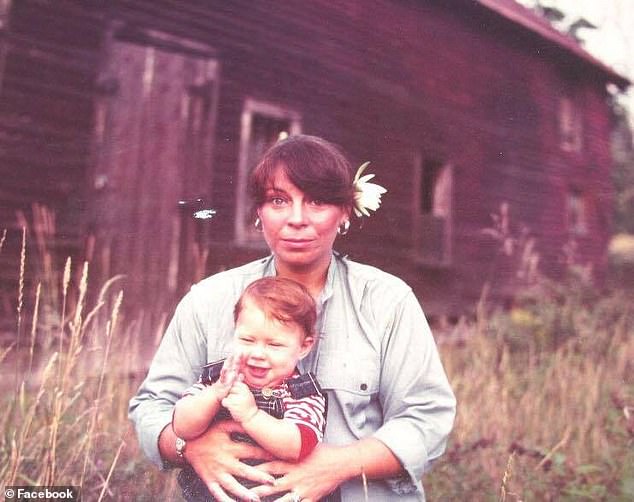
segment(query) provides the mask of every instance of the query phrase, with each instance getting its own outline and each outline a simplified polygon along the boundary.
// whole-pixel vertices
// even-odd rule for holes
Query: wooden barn
[[[388,188],[382,209],[338,241],[338,250],[394,273],[412,285],[429,314],[460,313],[478,298],[485,282],[493,282],[496,297],[510,294],[499,278],[512,275],[514,265],[501,249],[501,242],[484,229],[493,225],[491,214],[507,209],[510,234],[534,237],[542,270],[556,277],[562,270],[565,247],[574,241],[578,260],[592,264],[599,277],[605,268],[612,207],[609,89],[626,88],[630,82],[586,53],[573,39],[556,31],[542,18],[511,0],[360,0],[330,1],[196,0],[0,0],[0,229],[8,228],[7,243],[0,257],[3,285],[16,280],[10,243],[19,243],[20,213],[29,219],[33,202],[49,206],[55,213],[56,236],[53,243],[60,255],[70,252],[89,259],[94,270],[107,276],[124,272],[129,302],[172,302],[198,277],[263,255],[267,249],[255,229],[245,192],[247,176],[259,154],[281,134],[318,134],[342,146],[354,164],[369,160],[379,182]],[[194,211],[210,208],[217,212],[212,219],[193,219]]]

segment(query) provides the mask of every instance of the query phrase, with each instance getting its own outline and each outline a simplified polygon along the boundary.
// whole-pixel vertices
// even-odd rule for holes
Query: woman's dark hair
[[[354,190],[352,186],[352,177],[351,166],[345,156],[337,146],[319,137],[306,135],[294,135],[278,142],[268,150],[251,174],[249,181],[249,193],[257,208],[265,202],[267,189],[271,187],[273,179],[278,168],[282,169],[290,181],[301,190],[315,200],[348,208],[352,207],[354,200]]]
[[[303,330],[305,336],[314,336],[314,328],[316,320],[316,308],[314,300],[308,291],[302,284],[290,279],[279,277],[265,277],[249,284],[240,297],[234,308],[234,322],[236,322],[243,308],[245,298],[252,302],[265,312],[266,316],[274,318],[283,323],[295,323]]]

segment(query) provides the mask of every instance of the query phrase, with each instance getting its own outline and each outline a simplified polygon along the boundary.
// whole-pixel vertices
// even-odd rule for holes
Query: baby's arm
[[[229,356],[224,363],[218,380],[210,386],[205,386],[200,393],[185,396],[176,403],[172,423],[173,429],[177,436],[187,440],[195,438],[205,432],[221,406],[222,401],[228,394],[234,383],[238,380],[240,369],[244,362],[244,355],[239,354]]]
[[[279,459],[296,461],[299,457],[301,450],[301,434],[296,424],[288,420],[275,418],[263,411],[258,409],[253,396],[247,385],[238,381],[232,388],[229,395],[221,402],[230,412],[234,420],[242,425],[246,433],[254,439],[260,446]]]
[[[245,430],[258,444],[278,459],[294,461],[299,460],[301,451],[301,435],[298,426],[294,423],[285,419],[277,419],[261,410],[257,410],[257,413],[249,420],[241,424]]]
[[[210,386],[205,386],[199,393],[182,397],[175,405],[172,423],[174,431],[177,436],[187,440],[196,438],[206,431],[211,421],[215,416],[220,408],[222,399],[227,395],[228,390],[217,382]]]

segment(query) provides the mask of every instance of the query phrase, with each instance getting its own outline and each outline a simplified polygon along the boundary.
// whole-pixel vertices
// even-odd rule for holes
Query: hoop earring
[[[349,220],[345,220],[337,229],[337,233],[342,236],[347,234],[350,228],[350,222]]]
[[[259,217],[256,217],[254,224],[254,226],[257,232],[263,232],[263,229],[261,221]]]

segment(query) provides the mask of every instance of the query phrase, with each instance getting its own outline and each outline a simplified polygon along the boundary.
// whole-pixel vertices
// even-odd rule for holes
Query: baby
[[[203,368],[203,373],[198,383],[191,387],[176,404],[172,424],[176,435],[183,440],[193,439],[204,433],[213,419],[230,418],[242,425],[247,435],[276,458],[293,461],[300,460],[309,454],[323,437],[326,411],[326,399],[312,374],[299,375],[296,367],[299,361],[307,355],[313,346],[316,312],[314,300],[303,286],[291,280],[277,277],[267,277],[255,281],[246,288],[234,308],[235,333],[234,338],[234,353],[225,360],[209,364]]]

